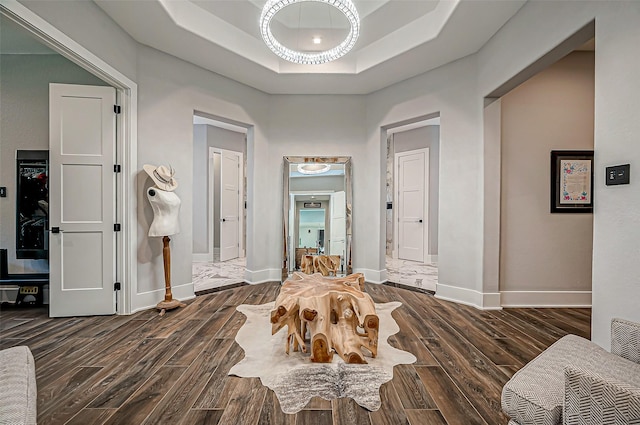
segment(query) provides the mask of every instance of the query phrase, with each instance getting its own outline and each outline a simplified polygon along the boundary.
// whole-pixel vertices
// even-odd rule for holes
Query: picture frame
[[[550,213],[593,213],[593,187],[594,183],[593,156],[593,150],[552,150],[550,157]]]

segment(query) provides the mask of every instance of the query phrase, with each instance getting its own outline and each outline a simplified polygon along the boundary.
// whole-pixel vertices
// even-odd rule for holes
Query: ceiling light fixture
[[[267,0],[260,17],[260,28],[262,37],[267,46],[278,56],[288,61],[299,64],[307,64],[314,65],[326,63],[337,59],[343,56],[352,49],[359,35],[360,22],[357,10],[351,0]],[[314,1],[328,4],[343,13],[350,23],[350,30],[346,38],[337,46],[328,50],[312,53],[293,50],[286,47],[277,40],[271,31],[270,24],[275,15],[282,9],[287,6],[306,1]]]
[[[324,173],[330,170],[331,167],[330,164],[314,163],[306,163],[302,164],[297,164],[297,171],[303,174],[311,175]]]
[[[314,44],[321,44],[322,40],[322,38],[317,36],[312,39],[312,40]]]

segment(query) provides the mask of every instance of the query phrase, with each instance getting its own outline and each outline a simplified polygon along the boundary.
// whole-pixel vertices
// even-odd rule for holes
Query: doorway
[[[93,249],[81,250],[82,254],[95,256],[85,259],[101,264],[91,270],[104,270],[90,279],[84,272],[82,279],[74,279],[80,275],[72,270],[81,264],[77,255],[67,253],[65,265],[59,248],[93,240],[111,238],[93,237],[84,228],[81,236],[69,227],[71,222],[77,222],[81,213],[96,214],[95,205],[105,205],[102,199],[96,204],[83,197],[82,208],[72,208],[70,197],[59,194],[62,178],[59,172],[65,173],[67,186],[79,180],[69,174],[85,173],[99,168],[100,164],[93,164],[89,167],[79,163],[63,169],[55,149],[54,137],[49,137],[54,119],[42,120],[42,116],[53,115],[63,107],[68,118],[73,109],[82,113],[86,119],[72,121],[83,122],[82,137],[97,127],[88,124],[94,116],[90,113],[98,108],[108,109],[110,113],[109,121],[113,121],[111,148],[105,151],[114,154],[105,159],[108,163],[108,180],[115,179],[112,167],[117,162],[114,108],[118,91],[109,84],[45,45],[28,30],[2,14],[0,18],[1,37],[0,49],[3,65],[0,85],[9,89],[2,95],[2,110],[8,112],[2,116],[3,140],[0,148],[1,174],[7,200],[1,204],[3,220],[0,226],[0,285],[3,308],[42,306],[52,317],[61,316],[112,314],[116,312],[113,284],[116,280],[115,271],[118,257],[113,255],[101,256],[97,252],[108,253],[121,252],[113,242],[108,249]],[[95,98],[91,101],[96,108],[78,107],[82,96],[73,96],[61,105],[56,101],[63,93],[58,88],[89,88],[100,91],[109,90],[110,97],[102,103]],[[91,279],[92,293],[100,286],[104,296],[91,298],[106,301],[106,309],[94,309],[95,304],[66,299],[68,294],[76,295],[83,291],[77,284],[85,285]],[[93,153],[86,150],[96,147],[90,143],[75,144],[68,123],[65,124],[65,131],[57,134],[66,137],[65,152],[83,150],[77,154]],[[65,225],[60,225],[62,207],[66,206]],[[109,236],[113,237],[113,219],[108,223]],[[66,187],[65,194],[80,195],[72,188]],[[109,205],[114,205],[115,191],[111,191]],[[65,290],[64,297],[54,297],[54,289],[59,295]],[[100,212],[105,223],[109,218]],[[63,81],[69,84],[50,84]],[[20,111],[16,117],[11,111]],[[97,193],[95,186],[90,193]],[[58,87],[50,93],[50,87]],[[64,236],[65,244],[59,242]],[[47,72],[33,72],[39,69]],[[50,140],[54,145],[50,150]],[[64,265],[65,273],[60,273]]]
[[[594,149],[595,45],[593,38],[558,60],[539,69],[537,73],[513,88],[503,93],[485,107],[485,142],[494,152],[494,157],[485,159],[485,167],[491,174],[485,180],[492,204],[485,211],[485,224],[491,219],[491,228],[499,230],[499,239],[490,239],[493,243],[484,258],[492,261],[486,265],[492,279],[485,279],[485,286],[489,281],[500,293],[501,307],[591,307],[593,244],[593,214],[566,210],[559,213],[554,210],[555,199],[549,197],[558,182],[551,178],[550,162],[553,151],[592,151],[596,157],[598,151]],[[591,195],[593,190],[590,186],[583,189]],[[568,279],[566,270],[572,270]],[[493,287],[485,292],[494,292]]]
[[[318,254],[324,254],[325,216],[325,209],[319,208],[315,209],[303,209],[299,211],[298,230],[298,243],[296,248],[302,249],[315,248]],[[321,203],[315,203],[319,205]]]
[[[386,225],[386,258],[387,280],[392,283],[434,292],[437,286],[438,221],[439,149],[439,116],[416,120],[412,123],[386,128],[387,136],[387,173],[386,190],[387,194]]]
[[[246,233],[246,128],[224,122],[202,113],[196,113],[194,116],[193,165],[193,280],[195,293],[200,293],[243,284],[245,279],[246,260],[245,255]]]

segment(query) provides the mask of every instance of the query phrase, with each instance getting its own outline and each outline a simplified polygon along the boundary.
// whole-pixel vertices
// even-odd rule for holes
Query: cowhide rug
[[[261,305],[241,305],[236,308],[248,317],[235,339],[245,352],[245,357],[230,370],[229,374],[241,377],[259,377],[262,383],[274,391],[279,400],[283,413],[295,413],[304,408],[312,397],[318,396],[328,400],[345,397],[351,398],[363,407],[372,411],[378,410],[381,405],[379,387],[393,378],[393,366],[400,364],[410,364],[416,362],[414,354],[391,347],[387,341],[388,337],[398,332],[399,327],[391,315],[392,311],[401,306],[401,302],[392,302],[376,305],[376,312],[379,318],[378,358],[366,357],[368,364],[345,364],[338,355],[334,355],[332,363],[312,363],[309,358],[309,354],[291,351],[290,356],[285,353],[286,328],[271,336],[270,312],[274,307],[274,302]]]

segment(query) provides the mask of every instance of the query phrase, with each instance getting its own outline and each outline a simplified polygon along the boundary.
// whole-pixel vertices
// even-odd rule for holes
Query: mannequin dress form
[[[162,190],[156,187],[150,187],[147,191],[147,197],[150,203],[154,213],[154,218],[149,230],[148,236],[153,237],[170,236],[180,232],[178,216],[180,208],[180,200],[175,193]]]
[[[156,308],[160,311],[161,316],[168,310],[186,306],[186,304],[172,298],[171,285],[170,256],[169,236],[179,233],[179,226],[178,215],[180,207],[180,201],[175,193],[162,190],[156,187],[152,187],[147,190],[147,196],[154,212],[154,219],[149,230],[149,236],[155,237],[163,236],[163,258],[165,285],[165,296],[164,300],[157,304]]]
[[[154,218],[148,233],[149,237],[158,237],[162,236],[163,244],[163,260],[165,284],[165,295],[164,300],[158,303],[156,307],[160,312],[161,317],[168,310],[186,306],[186,304],[172,298],[171,285],[170,255],[169,236],[179,233],[179,220],[180,200],[176,194],[172,191],[178,185],[170,174],[166,181],[161,178],[162,174],[158,175],[158,171],[165,167],[158,167],[154,169],[152,174],[145,165],[145,171],[147,171],[157,185],[147,189],[147,197],[151,205],[154,214]],[[161,186],[171,190],[164,190],[158,187]]]

